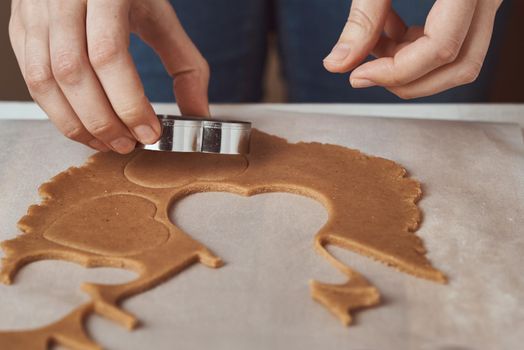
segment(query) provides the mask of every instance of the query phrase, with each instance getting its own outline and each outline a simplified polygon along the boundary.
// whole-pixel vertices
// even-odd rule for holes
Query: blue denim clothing
[[[211,68],[209,94],[211,102],[259,102],[263,96],[262,81],[265,64],[268,31],[275,31],[277,35],[282,73],[286,81],[289,102],[396,102],[402,100],[382,88],[352,89],[348,81],[348,74],[335,74],[327,72],[321,63],[337,40],[348,15],[351,1],[345,0],[170,0],[183,26],[209,63]],[[480,76],[475,83],[452,89],[437,95],[415,100],[421,102],[481,102],[487,99],[494,65],[496,61],[496,46],[504,30],[504,18],[510,1],[505,1],[499,11],[491,47]],[[131,40],[130,50],[135,60],[147,94],[151,101],[160,102],[174,101],[171,78],[167,74],[155,53],[134,35]],[[393,0],[393,5],[408,25],[423,25],[434,0]]]

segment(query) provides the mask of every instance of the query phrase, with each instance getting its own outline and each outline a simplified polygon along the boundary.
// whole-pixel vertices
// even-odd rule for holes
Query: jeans
[[[397,102],[402,100],[381,87],[354,89],[349,85],[348,74],[335,74],[327,72],[321,63],[337,40],[347,19],[351,2],[347,0],[170,0],[182,24],[193,41],[208,61],[211,69],[209,96],[211,102],[259,102],[263,95],[262,79],[264,72],[268,33],[276,31],[282,72],[286,82],[288,102]],[[436,95],[414,100],[420,102],[483,102],[487,99],[497,57],[496,47],[504,33],[504,18],[510,1],[505,1],[498,12],[492,44],[479,78],[472,84],[455,88]],[[137,37],[132,36],[130,48],[149,99],[155,102],[167,102],[174,101],[171,78],[167,75],[157,55]],[[393,6],[408,25],[423,25],[434,0],[393,0]]]

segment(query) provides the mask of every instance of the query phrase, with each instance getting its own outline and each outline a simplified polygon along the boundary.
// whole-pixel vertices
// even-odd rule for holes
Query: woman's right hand
[[[130,32],[136,33],[158,53],[167,71],[174,79],[173,89],[182,114],[201,116],[209,115],[207,92],[209,71],[207,63],[184,31],[173,9],[167,0],[12,0],[11,17],[9,28],[10,39],[22,73],[32,97],[41,107],[60,131],[69,138],[101,151],[113,150],[123,154],[132,152],[137,141],[144,143],[154,143],[160,136],[161,128],[152,106],[145,95],[143,87],[128,49]]]

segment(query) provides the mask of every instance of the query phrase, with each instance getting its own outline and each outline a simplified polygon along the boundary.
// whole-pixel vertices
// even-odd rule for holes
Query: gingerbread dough
[[[131,329],[137,326],[137,318],[118,307],[122,300],[156,286],[196,262],[215,268],[222,265],[221,259],[169,221],[168,212],[173,203],[193,193],[208,191],[231,192],[246,196],[269,192],[287,192],[308,196],[321,202],[328,211],[329,219],[314,238],[314,248],[348,277],[348,282],[339,286],[311,281],[311,296],[332,312],[345,324],[351,323],[350,310],[379,304],[379,292],[360,274],[341,263],[326,250],[326,245],[331,244],[368,256],[415,276],[444,283],[447,278],[426,259],[422,241],[414,233],[421,219],[416,203],[421,194],[419,182],[407,177],[404,168],[389,160],[365,155],[358,151],[334,145],[311,143],[290,144],[283,139],[253,129],[251,151],[248,157],[199,154],[159,153],[138,150],[127,157],[110,153],[97,153],[82,167],[68,169],[40,187],[41,204],[32,206],[19,222],[20,236],[0,244],[5,253],[0,272],[0,280],[8,285],[22,266],[36,260],[59,259],[75,262],[87,267],[118,267],[136,271],[139,276],[136,280],[119,285],[83,284],[82,288],[92,299],[57,322],[46,327],[28,331],[0,332],[0,347],[11,349],[45,349],[53,342],[76,349],[100,349],[85,333],[83,321],[91,312],[106,317]]]

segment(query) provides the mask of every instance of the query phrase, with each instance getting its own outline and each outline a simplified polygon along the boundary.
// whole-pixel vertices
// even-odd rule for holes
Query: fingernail
[[[349,55],[350,49],[349,45],[345,43],[337,43],[333,48],[331,52],[324,60],[327,61],[333,61],[337,62],[343,60]]]
[[[367,79],[355,78],[353,80],[352,78],[350,82],[353,88],[365,88],[370,87],[378,85],[372,81]]]
[[[114,149],[116,151],[119,153],[125,153],[123,154],[129,153],[135,148],[136,144],[136,142],[135,142],[130,139],[126,137],[122,137],[112,141],[110,144]]]
[[[98,151],[105,152],[109,151],[109,148],[104,144],[100,141],[96,139],[94,139],[90,141],[89,140],[88,145],[91,147],[98,150]]]
[[[153,128],[155,132],[157,135],[161,135],[162,133],[162,127],[160,123],[160,122],[157,121],[157,122],[153,124]]]
[[[151,144],[155,142],[158,138],[158,136],[149,125],[142,125],[135,127],[133,130],[136,135],[141,143],[147,144]]]

